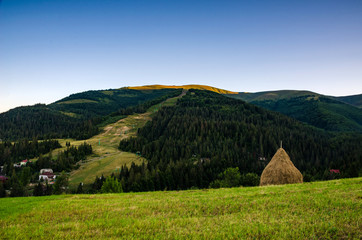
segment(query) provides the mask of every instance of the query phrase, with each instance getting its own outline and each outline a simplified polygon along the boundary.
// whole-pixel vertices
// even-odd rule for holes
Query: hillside
[[[261,107],[284,114],[291,117],[308,124],[328,131],[347,132],[362,132],[362,110],[352,105],[352,103],[357,104],[360,95],[342,98],[325,96],[315,93],[307,91],[302,91],[284,90],[282,91],[275,91],[252,93],[240,93],[236,95],[226,95],[234,98],[241,99]],[[351,104],[345,104],[348,100]],[[341,100],[345,99],[344,102]]]
[[[98,133],[98,129],[96,125],[102,122],[104,117],[112,113],[119,111],[121,112],[126,109],[158,99],[162,100],[162,98],[169,95],[180,94],[180,91],[172,89],[148,90],[141,91],[137,90],[121,89],[110,90],[90,91],[74,94],[49,105],[39,104],[32,106],[22,107],[16,108],[4,113],[0,114],[0,139],[5,140],[18,140],[24,138],[32,139],[33,138],[68,138],[87,139]],[[132,113],[132,110],[128,112]]]
[[[234,92],[226,90],[213,87],[204,85],[183,85],[179,86],[173,85],[146,85],[146,86],[126,87],[126,89],[142,90],[146,90],[165,89],[187,89],[187,90],[191,89],[206,90],[214,92],[221,94],[239,94],[236,92]]]
[[[108,176],[113,173],[118,174],[122,166],[126,165],[129,166],[133,163],[140,165],[146,159],[133,153],[123,152],[118,149],[119,141],[136,135],[139,128],[142,128],[149,120],[150,122],[152,116],[164,106],[173,106],[179,98],[183,96],[184,93],[176,97],[170,98],[159,104],[152,106],[144,113],[136,113],[128,116],[114,123],[105,126],[100,134],[94,136],[86,141],[93,146],[94,155],[80,166],[80,168],[71,172],[70,177],[70,181],[71,187],[76,187],[81,182],[87,185],[93,183],[96,176],[100,177],[101,175]],[[84,141],[76,141],[69,139],[59,140],[64,145],[68,140],[73,145],[80,145]]]
[[[320,96],[320,94],[308,91],[290,90],[281,90],[279,91],[265,91],[252,93],[244,92],[239,92],[238,94],[234,95],[230,95],[230,98],[231,97],[243,100],[249,102],[257,101],[270,100],[274,100],[287,99],[302,96]]]
[[[362,183],[362,178],[329,181],[279,186],[198,190],[162,192],[85,195],[63,195],[43,197],[13,198],[0,199],[0,233],[3,239],[28,239],[32,238],[41,239],[47,238],[56,239],[82,239],[86,238],[103,239],[186,239],[324,239],[362,239],[362,233],[360,225],[362,213],[361,191]]]
[[[328,179],[330,168],[341,169],[342,173],[350,177],[357,176],[361,170],[362,163],[360,157],[362,153],[361,143],[362,135],[336,135],[304,125],[297,121],[283,115],[260,108],[242,101],[226,97],[212,92],[195,90],[189,90],[186,96],[179,100],[175,106],[161,109],[138,133],[137,137],[121,141],[120,150],[134,152],[140,152],[148,161],[147,169],[134,168],[129,170],[141,175],[140,179],[129,178],[127,172],[121,173],[120,178],[124,178],[126,183],[126,191],[140,191],[170,189],[187,189],[192,187],[205,188],[209,187],[210,183],[218,179],[219,174],[229,167],[238,167],[243,174],[250,173],[260,174],[268,160],[273,156],[281,140],[296,167],[302,172],[307,179]],[[261,161],[264,157],[267,161]]]
[[[94,91],[90,91],[73,94],[54,103],[49,106],[53,109],[76,116],[86,117],[102,116],[107,115],[120,109],[123,109],[131,106],[135,106],[142,103],[168,94],[174,91],[174,89],[155,89],[135,90],[122,88],[124,89],[114,89]]]
[[[348,96],[340,97],[334,97],[335,99],[345,103],[350,104],[359,108],[362,108],[362,94],[357,95]]]

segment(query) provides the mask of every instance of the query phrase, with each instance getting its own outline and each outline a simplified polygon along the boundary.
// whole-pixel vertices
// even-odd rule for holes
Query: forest
[[[87,139],[99,133],[99,125],[108,124],[119,119],[124,115],[128,115],[134,112],[144,111],[149,107],[170,97],[181,94],[181,90],[170,89],[150,90],[141,91],[126,89],[119,90],[97,91],[91,91],[75,94],[49,105],[39,104],[33,106],[19,107],[11,110],[5,113],[0,114],[0,140],[5,141],[15,141],[23,139],[33,139],[72,138],[80,140]],[[75,100],[75,103],[70,102]],[[89,102],[82,102],[86,100]]]
[[[173,189],[205,188],[209,187],[211,183],[219,179],[221,174],[228,168],[238,168],[241,175],[245,175],[249,173],[260,175],[265,166],[275,153],[282,140],[284,149],[287,151],[295,166],[303,173],[305,181],[310,181],[340,177],[356,177],[361,173],[362,135],[357,133],[335,133],[322,130],[307,125],[278,113],[272,112],[239,100],[233,99],[211,92],[195,90],[190,90],[187,95],[178,101],[176,106],[162,108],[144,128],[139,129],[137,137],[121,141],[120,150],[129,151],[142,155],[149,161],[143,166],[132,165],[129,169],[125,166],[119,177],[124,186],[125,190],[133,191]],[[340,169],[341,174],[337,176],[330,175],[329,169]]]

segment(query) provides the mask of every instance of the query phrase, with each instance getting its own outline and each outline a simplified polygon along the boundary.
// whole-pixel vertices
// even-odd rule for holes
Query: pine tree
[[[42,196],[44,195],[43,186],[41,183],[38,183],[35,187],[33,193],[34,196]]]
[[[54,194],[61,194],[66,192],[68,187],[68,177],[64,171],[56,178],[56,180],[54,186]]]
[[[75,193],[79,194],[83,194],[84,193],[83,188],[83,183],[81,183],[83,182],[79,183],[77,190],[77,192]]]
[[[6,193],[4,185],[2,181],[0,181],[0,198],[6,197]]]

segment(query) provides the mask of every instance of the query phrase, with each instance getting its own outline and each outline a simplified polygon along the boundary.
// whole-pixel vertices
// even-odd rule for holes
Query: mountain
[[[278,113],[270,111],[242,101],[211,92],[192,89],[172,107],[165,107],[160,110],[153,117],[143,128],[139,129],[137,137],[120,141],[120,149],[124,151],[138,152],[149,161],[147,166],[134,166],[121,172],[120,178],[124,178],[127,191],[140,191],[170,189],[187,189],[192,187],[207,188],[212,182],[217,180],[221,173],[230,167],[238,167],[242,174],[253,173],[260,174],[277,149],[281,140],[295,166],[303,173],[307,182],[311,175],[315,179],[326,179],[330,177],[329,169],[334,168],[339,169],[347,176],[358,176],[362,165],[361,159],[362,151],[361,145],[362,139],[362,134],[337,134],[328,132],[303,124],[296,120]]]
[[[179,86],[171,85],[145,85],[147,86],[128,87],[125,88],[127,89],[142,90],[146,90],[165,89],[187,89],[191,89],[206,90],[214,92],[221,94],[239,94],[236,92],[234,92],[226,90],[213,87],[205,85],[183,85]]]
[[[331,97],[308,91],[302,91],[285,90],[281,91],[272,91],[252,93],[243,93],[228,95],[233,98],[241,99],[248,102],[267,109],[281,113],[313,126],[329,131],[350,132],[362,132],[362,109],[352,106],[352,104],[357,105],[362,95],[358,95],[346,97]],[[349,104],[345,103],[349,101]]]
[[[160,97],[170,93],[175,89],[152,89],[136,90],[124,88],[119,89],[114,89],[94,91],[90,91],[73,94],[54,103],[48,106],[65,114],[87,118],[97,116],[102,116],[107,115],[120,109],[138,105],[146,101]]]
[[[109,90],[90,91],[74,94],[48,105],[40,104],[12,109],[7,112],[0,114],[0,139],[5,140],[16,140],[24,138],[30,139],[35,138],[70,138],[85,139],[90,137],[98,132],[97,124],[104,119],[105,116],[120,110],[140,105],[153,100],[160,99],[161,102],[163,97],[174,94],[179,94],[180,90],[170,89],[141,90],[123,89],[111,89]]]
[[[156,85],[148,85],[136,87],[127,87],[116,89],[89,91],[74,94],[48,105],[40,104],[32,106],[16,108],[4,113],[0,114],[0,139],[7,140],[16,140],[22,138],[70,137],[81,139],[87,138],[97,133],[97,125],[109,114],[116,115],[106,123],[118,120],[124,115],[136,111],[135,107],[150,101],[161,101],[160,98],[174,93],[175,89],[192,89],[207,90],[243,100],[271,110],[279,112],[316,127],[332,131],[351,131],[362,132],[361,113],[362,109],[353,106],[361,106],[361,95],[341,97],[330,97],[307,91],[296,91],[290,90],[253,93],[239,93],[204,85],[188,85],[178,86]]]
[[[358,107],[358,108],[362,108],[362,94],[358,94],[360,95],[355,95],[340,97],[334,97],[332,98],[336,98],[335,99],[348,104]]]

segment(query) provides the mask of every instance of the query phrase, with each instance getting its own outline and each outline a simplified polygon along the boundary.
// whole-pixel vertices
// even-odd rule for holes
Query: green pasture
[[[277,186],[177,191],[88,195],[65,195],[41,197],[8,198],[0,199],[0,236],[4,239],[139,239],[361,239],[362,235],[361,221],[362,217],[362,178]]]

